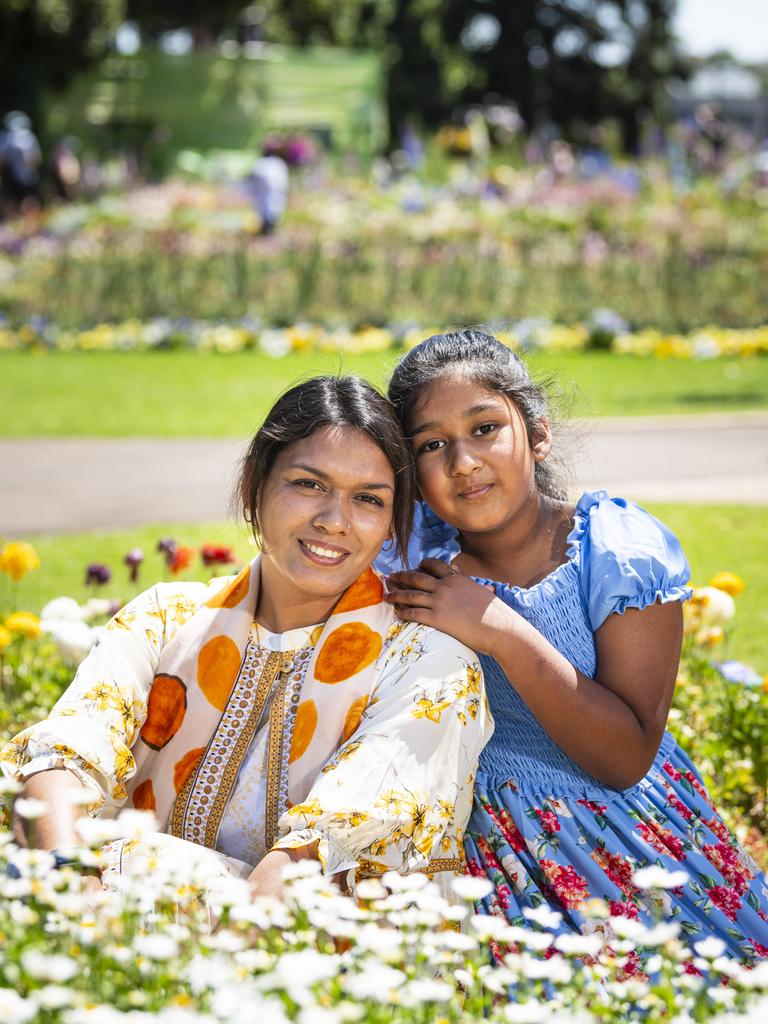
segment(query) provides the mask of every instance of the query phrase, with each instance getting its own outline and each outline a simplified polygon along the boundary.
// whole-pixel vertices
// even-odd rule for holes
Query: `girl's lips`
[[[316,564],[324,566],[335,566],[340,564],[348,557],[349,552],[336,549],[332,546],[328,545],[312,544],[314,548],[322,548],[329,550],[338,551],[338,553],[332,557],[320,554],[319,551],[311,549],[306,542],[299,540],[298,543],[303,553],[308,559]]]
[[[494,485],[492,484],[488,484],[468,489],[459,493],[459,497],[466,500],[477,500],[483,497],[491,490]]]

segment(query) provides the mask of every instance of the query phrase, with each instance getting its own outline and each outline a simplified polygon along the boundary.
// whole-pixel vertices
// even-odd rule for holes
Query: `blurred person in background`
[[[250,175],[246,180],[246,189],[261,222],[260,235],[273,235],[286,209],[289,190],[289,174],[288,167],[284,159],[273,152],[265,145],[262,155],[256,163]]]
[[[12,111],[4,117],[4,129],[0,134],[0,182],[2,190],[3,216],[13,216],[38,207],[39,201],[40,169],[42,160],[40,145],[27,115],[19,111]]]

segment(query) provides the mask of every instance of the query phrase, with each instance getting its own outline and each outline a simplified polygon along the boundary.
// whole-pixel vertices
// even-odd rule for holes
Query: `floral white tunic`
[[[370,701],[346,717],[343,743],[326,765],[303,802],[291,807],[287,799],[287,767],[301,752],[307,725],[297,713],[303,680],[319,629],[310,627],[279,635],[252,629],[237,679],[212,739],[178,786],[186,795],[186,813],[198,807],[203,823],[200,842],[253,868],[271,848],[295,847],[318,841],[319,856],[327,873],[351,872],[351,880],[393,869],[404,873],[419,870],[447,878],[464,867],[463,834],[472,804],[472,790],[480,751],[493,732],[480,666],[474,653],[450,637],[418,624],[395,623],[390,630],[380,654],[381,671]],[[81,665],[74,680],[44,721],[21,732],[0,752],[0,768],[19,779],[49,767],[65,767],[76,773],[93,797],[90,813],[113,816],[126,801],[126,784],[136,771],[132,751],[146,717],[149,693],[162,649],[194,613],[200,603],[200,584],[161,584],[134,600],[111,621],[102,640]],[[141,786],[134,791],[133,803],[141,807]],[[336,699],[336,687],[328,686],[327,702]]]

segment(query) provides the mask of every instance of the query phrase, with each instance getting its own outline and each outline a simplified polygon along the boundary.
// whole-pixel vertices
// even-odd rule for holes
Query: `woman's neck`
[[[509,520],[496,529],[485,533],[460,534],[461,554],[458,560],[459,567],[476,575],[526,587],[543,578],[565,559],[567,535],[570,529],[571,507],[536,493]]]
[[[278,634],[323,622],[328,618],[341,595],[315,597],[298,590],[278,574],[267,560],[263,559],[261,565],[261,574],[258,601],[255,614],[256,621],[269,631]]]

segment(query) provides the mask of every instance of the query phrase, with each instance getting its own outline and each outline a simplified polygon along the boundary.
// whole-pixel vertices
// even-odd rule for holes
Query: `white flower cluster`
[[[708,1021],[723,1024],[750,1024],[767,1019],[768,963],[748,970],[725,956],[724,943],[709,937],[686,949],[676,924],[660,920],[651,927],[623,918],[610,918],[607,907],[590,906],[591,935],[561,933],[562,918],[545,906],[529,911],[525,925],[474,913],[474,903],[490,895],[492,886],[484,879],[460,878],[454,884],[456,903],[448,902],[425,876],[392,874],[359,883],[356,902],[340,893],[313,862],[299,862],[286,875],[286,899],[252,898],[247,882],[212,869],[210,852],[190,845],[188,856],[163,856],[163,841],[151,816],[131,810],[112,820],[82,819],[83,863],[104,861],[99,847],[120,837],[146,846],[149,870],[117,876],[101,890],[73,868],[56,869],[49,853],[17,848],[8,832],[0,833],[0,1024],[254,1024],[393,1024],[442,1019],[448,1024],[608,1024],[660,1020],[675,1024]],[[674,887],[680,880],[654,867],[644,879],[651,891]],[[18,806],[33,821],[39,808]]]
[[[70,597],[63,596],[54,599],[47,603],[41,612],[40,621],[41,630],[50,636],[58,648],[61,656],[65,661],[75,664],[83,660],[98,639],[104,627],[91,625],[96,621],[104,618],[114,611],[113,601],[97,598],[92,598],[82,605]]]

